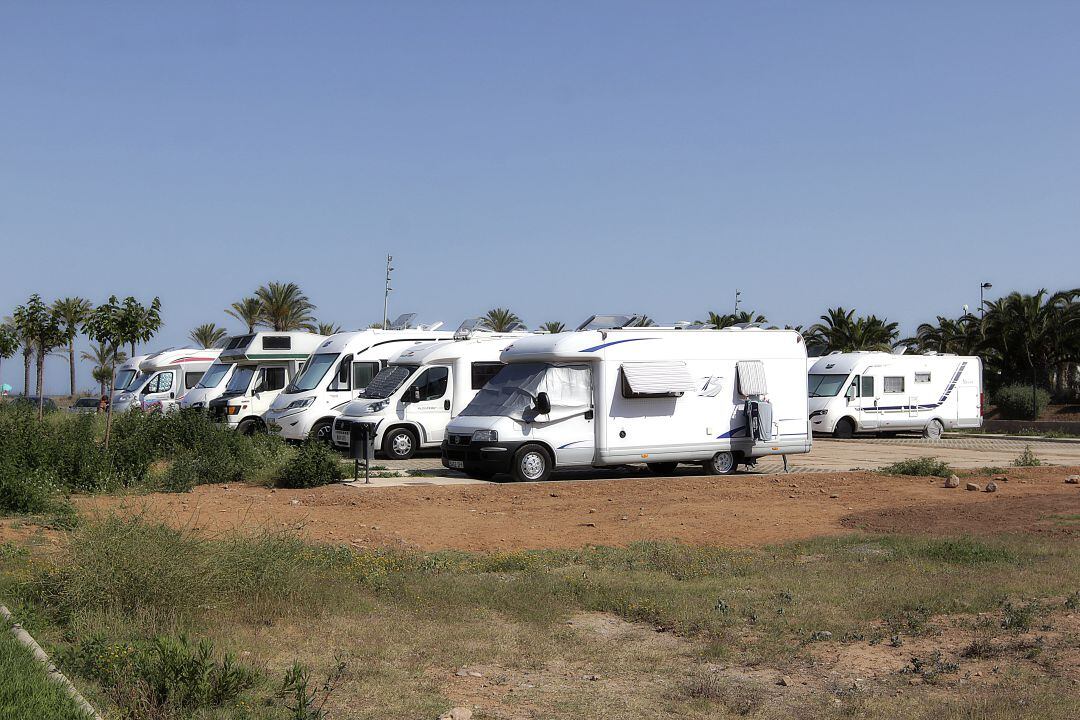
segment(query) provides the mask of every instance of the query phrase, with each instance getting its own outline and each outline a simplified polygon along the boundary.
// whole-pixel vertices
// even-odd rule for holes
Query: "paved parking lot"
[[[862,438],[849,440],[815,439],[811,454],[789,456],[789,471],[794,472],[831,472],[878,468],[904,459],[931,456],[945,461],[957,468],[1006,467],[1029,446],[1043,462],[1056,465],[1080,465],[1080,443],[1061,441],[1037,441],[1021,438],[995,438],[972,436],[931,441],[918,438]],[[395,474],[395,477],[377,477],[372,479],[372,486],[409,485],[484,484],[460,473],[443,468],[437,455],[429,455],[405,461],[378,460],[375,465],[381,468],[375,475]],[[625,467],[599,471],[576,472],[557,475],[555,479],[607,479],[638,475],[641,469]],[[779,456],[761,459],[754,471],[761,474],[783,473],[783,463]],[[693,466],[680,467],[679,475],[696,475]]]

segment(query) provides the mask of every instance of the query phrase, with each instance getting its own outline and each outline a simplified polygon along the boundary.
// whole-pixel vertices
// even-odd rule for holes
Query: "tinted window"
[[[411,387],[419,389],[419,398],[421,401],[441,398],[445,393],[447,387],[449,372],[448,368],[442,367],[432,367],[427,370],[413,383]]]
[[[262,382],[260,383],[262,391],[272,391],[284,388],[286,381],[286,372],[284,367],[268,367],[264,369]]]
[[[339,356],[337,353],[320,353],[312,356],[304,370],[296,379],[290,388],[290,392],[310,391],[316,387]]]
[[[214,363],[201,378],[196,386],[200,388],[213,388],[217,386],[228,372],[232,364],[222,363]]]
[[[875,397],[874,384],[874,378],[871,376],[862,376],[860,393],[861,397]]]
[[[352,364],[352,387],[355,389],[361,389],[366,388],[379,371],[380,367],[379,362],[357,362]]]
[[[914,378],[915,383],[929,383],[931,380],[931,372],[916,372]]]
[[[883,380],[883,389],[884,393],[900,393],[904,392],[905,386],[904,377],[900,376],[886,376]]]
[[[471,388],[474,390],[481,390],[499,371],[503,367],[503,363],[493,362],[472,363],[471,370]]]
[[[844,386],[847,375],[835,374],[810,374],[808,377],[808,389],[809,397],[832,397],[837,395]]]
[[[253,337],[253,335],[243,335],[239,336],[236,336],[229,340],[226,346],[225,350],[232,350],[245,347],[249,344]]]
[[[246,393],[255,374],[255,367],[250,365],[237,366],[226,387],[226,392],[232,394],[242,394]]]
[[[199,372],[185,372],[184,381],[184,385],[185,389],[190,389],[198,385],[203,374]]]
[[[291,349],[291,336],[263,336],[262,341],[262,345],[263,349]]]
[[[119,390],[125,390],[135,377],[136,377],[137,373],[134,369],[123,369],[117,372],[117,373],[114,385],[114,389]]]

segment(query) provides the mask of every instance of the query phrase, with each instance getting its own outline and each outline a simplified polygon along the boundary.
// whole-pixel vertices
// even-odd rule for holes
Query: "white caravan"
[[[179,398],[197,385],[205,371],[211,366],[221,352],[220,348],[205,349],[189,348],[169,348],[147,356],[139,365],[139,374],[117,398],[114,412],[123,412],[138,407],[146,411],[157,410],[167,412],[175,407]]]
[[[285,387],[300,374],[308,357],[326,340],[326,336],[305,332],[281,332],[265,331],[230,337],[219,358],[219,362],[231,362],[235,364],[229,380],[220,396],[210,401],[208,405],[210,417],[246,434],[266,429],[262,416]]]
[[[645,327],[567,333],[518,339],[500,355],[505,366],[447,428],[443,448],[443,465],[481,479],[508,472],[517,480],[544,481],[555,468],[645,463],[658,475],[671,474],[679,463],[701,463],[709,474],[730,474],[740,464],[753,465],[759,456],[809,452],[811,444],[807,418],[805,347],[797,331],[729,328],[708,330]]]
[[[847,438],[858,432],[882,432],[919,431],[927,438],[938,439],[946,428],[976,428],[982,426],[982,363],[979,357],[929,354],[909,355],[867,351],[863,352],[836,353],[819,358],[809,372],[809,415],[812,431]]]
[[[338,333],[329,337],[311,355],[303,372],[280,393],[263,417],[269,431],[289,440],[301,441],[311,438],[332,442],[332,423],[344,406],[359,394],[387,363],[389,359],[409,345],[453,338],[451,332],[419,329],[385,330],[369,329],[364,331]]]
[[[110,398],[110,403],[116,403],[123,392],[135,381],[139,374],[139,364],[149,356],[141,355],[127,359],[116,367],[113,380],[113,389]]]
[[[372,428],[375,446],[387,457],[393,459],[408,459],[420,448],[438,447],[442,442],[447,424],[472,400],[480,389],[503,367],[499,354],[514,340],[523,337],[523,333],[495,334],[482,331],[451,340],[417,345],[401,351],[342,412],[334,422],[334,442],[341,448],[349,448],[352,423],[366,423]]]
[[[210,402],[223,394],[235,368],[235,362],[231,360],[225,361],[220,357],[208,368],[194,388],[188,391],[180,401],[180,409],[187,409],[208,410]]]

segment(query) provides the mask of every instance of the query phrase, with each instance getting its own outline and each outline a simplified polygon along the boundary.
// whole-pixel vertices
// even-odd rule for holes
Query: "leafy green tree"
[[[564,323],[557,321],[549,321],[541,324],[540,329],[552,334],[560,333],[565,331],[566,327]]]
[[[76,360],[74,343],[81,325],[85,320],[92,308],[92,304],[88,300],[77,296],[63,298],[54,302],[54,310],[60,322],[62,333],[66,342],[69,366],[69,381],[70,395],[74,397],[76,393]]]
[[[248,334],[254,332],[254,327],[260,323],[262,317],[263,307],[262,303],[258,297],[250,296],[231,304],[230,308],[226,309],[226,313],[244,323]]]
[[[325,335],[327,336],[336,334],[342,331],[342,326],[329,322],[320,322],[317,323],[315,332],[320,335]],[[379,326],[381,329],[381,322]]]
[[[64,336],[59,317],[55,309],[44,303],[38,294],[34,293],[26,303],[16,308],[14,312],[15,322],[24,338],[24,342],[29,342],[35,351],[36,367],[36,383],[38,399],[38,412],[39,420],[44,414],[44,369],[45,359],[51,351],[63,343]]]
[[[136,354],[136,343],[147,343],[158,331],[162,325],[160,312],[161,306],[160,299],[156,296],[148,306],[143,306],[134,297],[128,296],[119,307],[119,313],[117,317],[119,331],[123,339],[120,345],[127,344],[133,358]]]
[[[114,346],[110,346],[100,343],[92,343],[90,352],[83,351],[80,359],[94,363],[92,374],[93,379],[99,382],[100,392],[99,397],[111,394],[116,366],[126,361],[126,354]]]
[[[17,332],[11,324],[6,322],[0,325],[0,361],[11,358],[18,350],[20,345]]]
[[[218,326],[214,323],[203,323],[190,331],[189,336],[193,343],[202,348],[211,348],[215,346],[228,336],[226,329]]]
[[[1049,388],[1055,379],[1059,390],[1064,390],[1070,363],[1075,363],[1080,355],[1080,289],[1072,289],[1049,294],[1044,288],[1033,294],[1012,293],[995,301],[987,301],[981,327],[989,351],[986,360],[999,385],[1014,382],[1033,384]]]
[[[506,332],[517,323],[521,323],[521,319],[514,313],[510,310],[505,308],[494,308],[486,313],[482,319],[485,325],[493,332]]]
[[[256,291],[255,295],[261,305],[260,323],[265,325],[276,331],[312,330],[314,326],[314,318],[312,312],[316,307],[295,283],[283,283],[271,282]]]
[[[134,344],[133,334],[141,331],[139,327],[132,323],[131,313],[126,302],[121,306],[115,295],[109,298],[107,302],[97,306],[83,323],[83,332],[93,341],[106,348],[118,348],[128,343]],[[109,447],[112,419],[112,403],[110,402],[107,409],[105,444],[106,452]],[[152,305],[160,306],[156,297]]]

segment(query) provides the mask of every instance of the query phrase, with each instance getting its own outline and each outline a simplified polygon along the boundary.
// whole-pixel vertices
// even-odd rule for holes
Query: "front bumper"
[[[524,443],[520,442],[472,442],[471,436],[450,434],[443,442],[441,446],[442,463],[444,467],[469,473],[490,474],[505,474],[510,472],[515,452]]]

